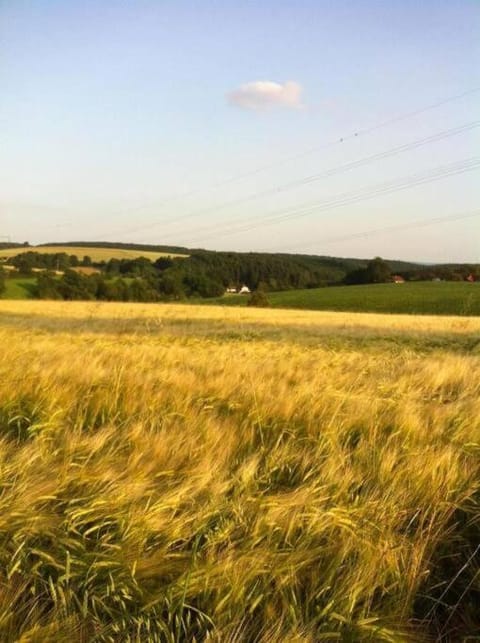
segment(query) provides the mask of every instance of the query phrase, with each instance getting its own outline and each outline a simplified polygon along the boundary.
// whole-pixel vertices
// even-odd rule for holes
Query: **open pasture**
[[[411,641],[456,641],[479,633],[480,451],[480,318],[379,315],[175,305],[0,301],[0,484],[0,641],[215,641],[222,642]]]
[[[307,289],[268,293],[268,298],[272,307],[340,311],[434,315],[480,315],[480,284],[461,282],[410,282],[402,284],[373,284],[354,286],[338,286],[316,289]],[[218,299],[214,302],[226,305],[239,306],[246,305],[247,298],[233,295]]]
[[[8,277],[5,281],[5,291],[0,295],[0,299],[15,300],[32,299],[35,293],[36,277]]]

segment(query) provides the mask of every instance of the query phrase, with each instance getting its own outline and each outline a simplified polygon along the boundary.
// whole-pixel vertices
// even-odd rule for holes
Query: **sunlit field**
[[[0,258],[7,258],[16,256],[25,252],[34,252],[51,254],[62,253],[78,256],[80,259],[87,255],[95,262],[108,261],[113,258],[120,259],[132,259],[136,258],[140,255],[153,261],[161,257],[172,256],[187,256],[178,254],[144,250],[146,251],[142,251],[129,249],[118,247],[96,247],[74,246],[61,246],[54,245],[50,246],[22,246],[6,249],[0,249]]]
[[[428,317],[144,304],[0,301],[0,429],[0,640],[5,642],[148,641],[288,642],[345,641],[460,641],[480,632],[480,317]]]

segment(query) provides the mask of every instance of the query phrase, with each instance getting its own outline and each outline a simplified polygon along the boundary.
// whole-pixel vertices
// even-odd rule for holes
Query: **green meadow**
[[[36,281],[36,277],[24,277],[22,278],[7,278],[5,281],[5,290],[0,298],[15,300],[32,299],[34,295],[34,290]]]
[[[272,307],[281,308],[362,312],[457,315],[480,315],[480,284],[461,282],[412,282],[401,284],[373,284],[357,286],[338,286],[318,289],[285,291],[268,293],[268,299]],[[247,305],[248,296],[229,295],[213,300],[215,304],[238,306]]]

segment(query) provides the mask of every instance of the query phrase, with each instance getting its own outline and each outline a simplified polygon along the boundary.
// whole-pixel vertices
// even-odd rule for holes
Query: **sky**
[[[480,262],[480,3],[476,0],[331,0],[189,0],[30,0],[0,0],[0,240],[40,243],[52,241],[99,240],[200,247],[221,250],[297,252],[356,257],[382,257],[431,262]]]

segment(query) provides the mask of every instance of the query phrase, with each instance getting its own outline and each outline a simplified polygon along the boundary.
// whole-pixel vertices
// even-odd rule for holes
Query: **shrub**
[[[269,307],[270,303],[267,296],[263,290],[256,290],[251,294],[247,303],[248,306],[257,307]]]

